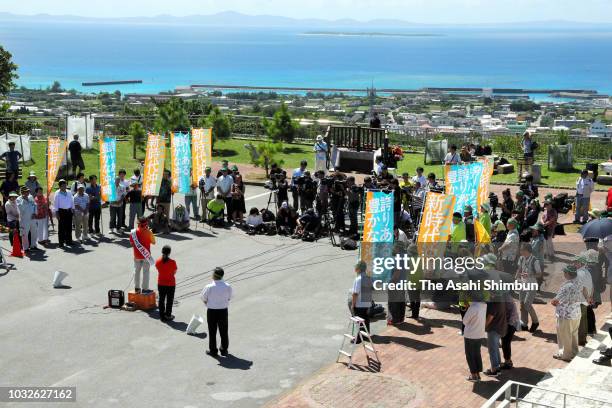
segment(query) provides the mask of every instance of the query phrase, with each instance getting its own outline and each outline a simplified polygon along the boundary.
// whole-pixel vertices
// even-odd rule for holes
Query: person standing
[[[8,145],[9,150],[5,152],[0,155],[0,160],[6,161],[6,173],[8,174],[9,172],[14,173],[17,177],[19,173],[19,161],[23,156],[20,151],[15,150],[15,142],[9,142]]]
[[[363,261],[359,261],[355,267],[355,272],[357,275],[353,283],[351,294],[351,299],[350,303],[352,315],[362,318],[364,321],[368,334],[370,334],[370,319],[368,314],[368,310],[371,305],[372,290],[373,286],[371,278],[367,274],[367,264]],[[357,334],[355,338],[355,343],[360,343],[360,338]]]
[[[580,305],[582,298],[580,290],[577,281],[577,270],[575,266],[571,265],[567,265],[563,270],[566,281],[562,285],[557,294],[551,301],[551,305],[555,306],[555,313],[557,320],[557,332],[558,352],[553,357],[560,360],[569,361],[575,357],[578,352],[578,333],[581,315]]]
[[[36,175],[34,171],[30,171],[27,181],[26,180],[25,185],[29,190],[32,195],[35,195],[37,190],[41,186],[37,179]]]
[[[141,203],[142,201],[142,191],[140,190],[140,186],[137,182],[133,182],[129,191],[126,196],[126,200],[129,204],[129,230],[133,230],[135,221],[143,216]]]
[[[515,333],[520,325],[520,321],[517,309],[513,299],[507,292],[504,296],[504,304],[506,311],[507,326],[506,333],[501,340],[504,361],[500,366],[501,369],[511,369],[513,368],[511,344]]]
[[[86,188],[86,192],[89,198],[88,221],[88,231],[91,233],[100,234],[101,203],[101,189],[97,182],[97,176],[91,175],[89,179],[90,183],[89,187]]]
[[[491,208],[489,203],[482,203],[480,207],[480,212],[478,215],[478,219],[490,237],[491,235],[491,229],[492,225],[491,218],[490,214]]]
[[[170,217],[170,211],[172,196],[173,194],[172,189],[171,172],[167,170],[164,170],[162,179],[160,184],[160,188],[157,199],[157,204],[162,206],[167,217]]]
[[[462,217],[461,213],[454,211],[452,220],[451,233],[449,236],[450,246],[450,253],[453,255],[457,255],[459,250],[459,244],[466,240],[466,227]]]
[[[39,244],[46,245],[49,243],[49,231],[48,227],[50,211],[49,206],[48,199],[44,196],[42,187],[38,187],[35,193],[34,200],[36,207],[36,212],[34,216],[34,220],[36,224],[37,234],[37,239]]]
[[[464,327],[463,333],[465,356],[471,375],[467,377],[467,381],[476,382],[480,381],[480,373],[483,369],[482,357],[480,352],[482,339],[487,337],[485,330],[486,322],[487,304],[482,301],[482,294],[478,292],[471,292],[469,296],[471,300],[462,320]]]
[[[37,245],[37,232],[36,227],[37,225],[34,219],[36,212],[36,206],[34,200],[27,187],[23,187],[21,191],[22,195],[16,200],[20,215],[20,234],[22,241],[22,246],[24,251],[34,251],[38,250]]]
[[[503,271],[512,275],[516,272],[516,262],[518,255],[520,243],[520,238],[517,227],[518,227],[518,222],[515,218],[510,218],[507,223],[507,228],[508,232],[505,240],[498,250],[498,255],[501,259],[502,263]]]
[[[540,261],[533,253],[533,247],[528,243],[524,243],[520,249],[520,256],[518,260],[518,269],[515,278],[515,280],[526,285],[531,285],[537,282],[537,278],[542,272]],[[539,325],[539,320],[536,312],[533,306],[537,290],[530,290],[524,289],[519,292],[521,327],[523,331],[529,330],[532,334],[536,331]],[[528,321],[530,315],[532,324],[528,330]]]
[[[205,175],[200,178],[199,182],[200,196],[200,200],[202,211],[202,219],[205,223],[208,219],[208,214],[207,210],[208,202],[215,198],[214,192],[217,182],[216,178],[211,175],[212,167],[206,167],[205,171]]]
[[[198,199],[197,195],[198,187],[196,184],[191,184],[188,192],[184,194],[184,198],[186,211],[188,218],[192,216],[195,220],[199,220],[199,216]]]
[[[574,223],[586,223],[588,220],[588,214],[590,202],[590,197],[595,188],[593,180],[588,175],[588,170],[583,170],[576,183],[576,195],[575,214]]]
[[[82,183],[77,186],[77,193],[73,196],[74,202],[74,214],[75,236],[77,240],[81,243],[88,240],[88,226],[89,196],[85,192],[85,187]]]
[[[80,172],[84,171],[85,167],[84,162],[82,156],[82,147],[79,141],[79,137],[78,133],[73,135],[73,140],[69,143],[68,148],[72,165],[72,170],[73,174],[76,174],[76,169],[78,166]]]
[[[483,373],[488,376],[497,377],[500,373],[501,359],[499,349],[500,339],[506,335],[507,324],[506,309],[501,297],[497,294],[492,293],[491,296],[492,297],[491,301],[487,302],[486,323],[485,330],[487,334],[487,343],[488,351],[491,367]]]
[[[161,321],[164,322],[173,320],[172,310],[176,284],[175,280],[175,276],[177,269],[177,265],[175,261],[169,257],[171,253],[171,246],[165,245],[162,249],[162,256],[156,261],[155,265],[158,272],[158,296],[159,294],[158,307]]]
[[[58,233],[59,247],[62,248],[66,245],[73,245],[72,236],[72,221],[74,208],[74,198],[67,190],[67,184],[65,180],[61,179],[58,184],[60,189],[55,193],[53,209],[58,221]]]
[[[521,140],[521,144],[523,151],[524,157],[526,160],[529,159],[533,159],[534,155],[533,148],[533,142],[531,139],[531,135],[527,130],[523,135],[522,142]]]
[[[457,164],[460,162],[460,157],[458,153],[457,152],[457,146],[455,145],[451,145],[449,149],[449,151],[446,155],[444,159],[444,164],[448,165],[452,165]]]
[[[215,267],[213,275],[213,281],[204,288],[201,294],[201,298],[207,309],[207,319],[209,334],[209,349],[206,353],[213,357],[217,357],[219,351],[223,357],[228,355],[229,340],[228,331],[228,307],[233,294],[232,287],[223,280],[224,274],[224,270],[219,267]],[[217,350],[217,332],[218,330],[221,338],[221,347]]]
[[[134,273],[135,293],[149,293],[149,267],[156,264],[151,255],[150,249],[151,245],[156,243],[155,237],[148,227],[148,221],[145,217],[138,220],[138,227],[130,232],[130,242],[133,248],[134,264]],[[141,283],[141,270],[142,272],[142,286]]]
[[[127,195],[131,187],[129,179],[126,179],[126,174],[127,174],[125,169],[120,169],[118,175],[120,180],[120,184],[123,188],[124,194],[122,202],[121,210],[120,215],[120,228],[125,229],[123,230],[128,230],[128,227],[126,223],[127,218],[126,214],[127,202]]]
[[[315,153],[315,172],[320,171],[327,172],[327,153],[328,147],[322,135],[317,135],[316,140],[313,150]]]
[[[301,184],[300,184],[307,169],[307,161],[303,159],[300,163],[300,167],[295,169],[292,174],[290,188],[291,186],[293,206],[296,210],[300,209],[299,196],[300,196]]]
[[[118,176],[115,180],[116,195],[115,200],[110,202],[109,206],[110,214],[110,218],[109,225],[110,233],[115,233],[115,229],[119,233],[122,223],[121,213],[124,202],[125,190],[123,186],[119,177]]]
[[[541,221],[545,228],[546,232],[546,236],[544,246],[544,256],[551,261],[554,261],[555,253],[554,249],[553,240],[557,223],[558,218],[558,214],[552,205],[552,201],[546,200],[544,203],[544,210],[542,216]]]
[[[232,176],[228,174],[229,169],[225,167],[221,169],[221,176],[217,178],[217,188],[218,194],[222,195],[225,203],[228,223],[232,221],[232,188],[234,181]]]

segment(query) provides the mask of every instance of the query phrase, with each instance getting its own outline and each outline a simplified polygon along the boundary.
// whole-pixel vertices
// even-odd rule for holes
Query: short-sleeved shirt
[[[137,228],[136,233],[137,238],[140,244],[146,249],[150,252],[150,245],[155,243],[155,238],[152,232],[147,228]],[[136,247],[132,238],[132,234],[130,234],[130,241],[132,245],[133,249],[134,259],[140,260],[144,259],[144,258],[140,251]]]
[[[493,331],[497,332],[500,336],[504,336],[506,334],[507,324],[506,313],[506,309],[504,303],[499,301],[492,301],[487,303],[487,319],[489,316],[493,316],[492,321],[486,326],[485,330],[488,332]]]
[[[162,179],[161,181],[160,188],[157,201],[159,203],[170,203],[172,194],[172,186],[170,180],[166,179]]]
[[[361,273],[355,278],[352,289],[352,294],[356,294],[358,295],[355,307],[360,308],[368,308],[371,306],[371,302],[368,300],[371,296],[371,291],[372,285],[371,278],[366,275],[365,273]]]
[[[95,186],[90,186],[86,188],[86,192],[89,197],[90,197],[89,208],[91,210],[96,210],[100,208],[101,208],[101,189],[100,185],[96,184]]]
[[[557,318],[573,320],[580,319],[581,313],[580,305],[583,299],[580,282],[579,283],[576,278],[567,281],[562,285],[554,299],[558,299],[559,303],[556,307],[555,313]]]
[[[82,148],[81,143],[76,140],[74,140],[70,142],[68,146],[68,150],[70,151],[71,160],[73,161],[78,160],[82,158],[81,154]]]
[[[4,152],[0,157],[5,160],[6,160],[7,165],[6,166],[8,171],[17,171],[19,168],[19,160],[22,156],[22,154],[18,151],[16,150],[10,151],[11,150]]]
[[[176,286],[175,278],[175,274],[177,270],[177,264],[173,259],[169,259],[164,263],[163,258],[159,258],[156,262],[155,265],[158,272],[158,285],[163,286]]]

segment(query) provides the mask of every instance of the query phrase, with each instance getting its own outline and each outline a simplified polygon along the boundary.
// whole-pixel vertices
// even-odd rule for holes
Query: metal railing
[[[586,402],[590,403],[589,407],[599,406],[604,407],[608,407],[612,406],[612,401],[607,401],[595,398],[582,396],[562,391],[551,389],[514,381],[507,381],[502,387],[481,406],[481,408],[490,408],[495,407],[502,408],[514,406],[516,407],[521,406],[541,407],[550,408],[564,408],[568,407],[568,398],[576,399],[578,403],[570,405],[576,407],[587,407]],[[562,398],[562,402],[558,405],[552,405],[543,401],[536,401],[528,399],[531,390],[537,390],[543,393],[552,393]]]

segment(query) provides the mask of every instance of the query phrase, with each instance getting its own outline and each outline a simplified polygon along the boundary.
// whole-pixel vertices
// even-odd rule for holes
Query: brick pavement
[[[543,292],[535,306],[541,322],[540,330],[533,334],[526,332],[517,333],[513,342],[513,355],[514,369],[505,371],[499,378],[488,378],[484,376],[480,383],[474,384],[464,380],[468,373],[462,337],[458,334],[460,327],[460,316],[457,311],[422,310],[420,322],[408,318],[399,326],[386,328],[383,332],[373,337],[382,363],[379,372],[370,372],[366,358],[362,349],[356,355],[357,370],[349,370],[345,364],[332,364],[293,390],[269,404],[269,407],[279,408],[346,407],[477,407],[484,403],[507,379],[534,384],[544,377],[549,369],[565,367],[566,363],[552,358],[557,349],[556,340],[554,309],[548,302],[562,281],[560,273],[561,264],[555,264],[547,278],[546,292]],[[598,323],[602,323],[611,306],[607,303],[596,310]],[[404,391],[410,394],[411,399],[398,405],[397,394],[404,387],[411,387]],[[490,366],[487,350],[483,346],[482,355],[485,369]],[[388,384],[381,384],[381,379],[397,381],[390,393]],[[356,376],[369,376],[372,380],[367,382],[354,380]],[[333,383],[334,387],[321,387],[322,384]]]

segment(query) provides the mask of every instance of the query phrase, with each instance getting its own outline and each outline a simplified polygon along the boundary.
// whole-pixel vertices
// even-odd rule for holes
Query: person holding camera
[[[343,232],[345,228],[345,216],[344,209],[346,194],[346,182],[341,173],[337,172],[335,174],[333,183],[331,189],[331,205],[335,223],[335,232]]]
[[[361,197],[363,194],[363,188],[356,185],[354,176],[349,176],[347,179],[347,196],[349,219],[349,223],[350,223],[348,232],[350,235],[354,235],[358,233],[358,212],[360,207]]]
[[[302,212],[309,208],[312,208],[316,195],[317,188],[314,180],[313,180],[309,171],[304,172],[303,180],[300,187],[300,204]]]
[[[300,167],[294,170],[292,175],[291,186],[292,196],[293,202],[293,206],[296,210],[300,208],[299,202],[300,190],[300,186],[303,181],[303,177],[306,170],[307,165],[307,161],[303,160],[300,163]]]
[[[326,215],[328,210],[329,192],[329,187],[326,181],[324,171],[317,171],[315,174],[316,189],[315,208],[319,216],[322,217],[324,213]]]

